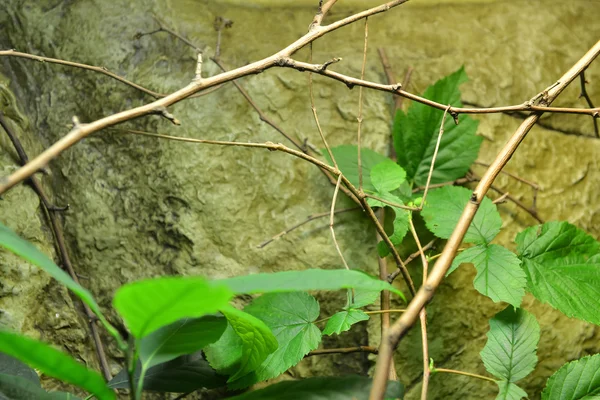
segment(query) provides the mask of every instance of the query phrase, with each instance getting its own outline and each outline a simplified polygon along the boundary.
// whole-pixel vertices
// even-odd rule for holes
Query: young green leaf
[[[360,400],[368,398],[371,388],[372,382],[370,378],[359,376],[346,376],[344,377],[322,377],[299,380],[281,382],[259,390],[249,392],[232,398],[231,400],[279,400],[283,398],[297,400]],[[387,399],[404,399],[404,389],[403,385],[395,381],[389,381],[384,396]]]
[[[71,358],[67,355],[55,349],[44,343],[16,334],[3,331],[0,331],[0,351],[16,358],[17,358],[47,375],[61,380],[66,383],[72,384],[80,387],[95,395],[100,400],[115,400],[115,394],[106,385],[103,378],[96,372],[88,369]]]
[[[40,380],[36,372],[31,368],[27,365],[22,362],[18,359],[8,355],[0,352],[0,374],[5,374],[27,379],[35,383],[39,387],[41,387]]]
[[[455,228],[461,215],[471,196],[471,191],[462,187],[450,186],[446,186],[441,188],[430,191],[423,210],[422,215],[426,223],[427,228],[438,237],[444,239],[448,239]],[[485,197],[482,202],[464,238],[465,243],[487,244],[497,235],[500,230],[502,225],[502,221],[496,207],[489,198]]]
[[[229,378],[228,382],[232,382],[239,378],[244,376],[253,371],[262,364],[265,359],[279,347],[278,342],[267,325],[259,319],[248,313],[236,309],[233,307],[229,306],[221,310],[226,317],[229,323],[242,342],[242,351],[239,368],[235,374]]]
[[[120,287],[114,296],[113,305],[123,318],[132,334],[139,339],[162,327],[184,318],[194,318],[215,313],[227,305],[233,294],[227,287],[209,282],[200,277],[165,277],[161,278],[137,281]]]
[[[496,381],[499,388],[499,392],[495,400],[520,400],[523,398],[527,398],[527,393],[522,389],[514,383],[510,383],[506,381]]]
[[[362,321],[368,320],[369,316],[360,310],[354,309],[350,309],[348,310],[339,312],[330,317],[323,331],[324,335],[340,334],[341,333],[349,330],[353,324]]]
[[[153,367],[146,371],[144,378],[143,386],[144,390],[163,392],[186,393],[202,388],[210,389],[225,386],[226,378],[216,373],[202,357],[202,352],[196,352],[192,354],[181,356],[166,363],[160,364]],[[123,369],[108,383],[109,387],[114,388],[128,389],[130,387],[127,370]],[[139,380],[141,365],[139,363],[136,369],[135,379],[136,387]]]
[[[46,393],[38,384],[28,379],[12,375],[0,374],[0,399],[5,400],[80,400],[72,394],[61,392]]]
[[[550,377],[542,394],[542,400],[570,400],[587,399],[591,400],[600,398],[600,354],[584,357],[578,360],[573,361],[564,365],[555,373]]]
[[[161,328],[146,336],[139,341],[139,356],[144,370],[158,364],[164,363],[185,354],[191,354],[216,341],[220,338],[227,326],[227,321],[225,317],[212,315],[194,319],[183,319]]]
[[[477,270],[477,274],[474,280],[474,287],[482,294],[489,297],[495,302],[504,301],[516,307],[520,306],[526,284],[525,274],[520,267],[520,260],[511,252],[507,249],[501,246],[492,244],[487,246],[481,245],[469,248],[457,255],[453,263],[452,268],[448,273],[452,272],[457,267],[462,263],[472,263]]]
[[[115,338],[121,347],[125,346],[121,342],[121,337],[117,330],[111,325],[107,321],[90,292],[78,284],[49,258],[29,242],[21,238],[11,230],[2,224],[0,224],[0,246],[5,248],[15,254],[44,270],[55,279],[69,289],[85,303],[87,304],[110,334]]]
[[[505,396],[499,398],[508,399],[515,398],[520,392],[511,385],[528,375],[534,368],[537,362],[536,350],[540,335],[540,328],[534,316],[521,309],[515,309],[511,306],[495,315],[490,321],[490,329],[487,335],[488,340],[480,355],[488,372],[501,379],[504,383],[499,383],[501,393]]]
[[[393,129],[394,146],[398,157],[398,164],[406,170],[408,179],[414,181],[415,186],[425,186],[444,112],[414,101],[410,106],[407,114],[400,110],[396,113]],[[457,126],[449,114],[447,116],[431,182],[433,184],[451,181],[463,176],[477,157],[482,140],[476,133],[478,122],[463,114],[458,117],[459,122]],[[459,84],[468,80],[463,67],[454,73],[440,80],[425,90],[424,97],[444,104],[461,107]]]
[[[522,267],[526,273],[528,290],[540,301],[548,303],[568,316],[577,318],[600,325],[600,256],[600,245],[594,238],[567,222],[550,222],[527,229],[516,236],[517,252],[522,261]]]
[[[351,145],[342,145],[331,149],[332,153],[336,160],[338,167],[344,175],[355,187],[359,187],[358,170],[358,151],[357,146]],[[390,159],[378,153],[363,147],[361,149],[361,160],[363,180],[363,190],[372,192],[376,190],[371,180],[371,169],[381,163]],[[329,164],[334,165],[326,149],[321,151]]]
[[[356,270],[339,269],[335,270],[311,269],[300,271],[288,271],[273,273],[261,273],[212,281],[217,284],[226,286],[236,294],[250,294],[318,290],[335,290],[351,288],[373,290],[388,290],[397,294],[404,299],[402,292],[386,282]]]
[[[232,389],[247,387],[254,383],[278,376],[289,368],[295,365],[309,352],[317,348],[321,340],[321,332],[314,323],[319,314],[319,305],[315,298],[305,292],[294,292],[291,293],[266,294],[254,300],[244,311],[262,320],[272,331],[276,338],[279,345],[278,349],[269,355],[261,365],[253,372],[244,376],[228,385]]]
[[[385,193],[393,191],[398,188],[406,179],[406,172],[397,164],[390,159],[387,160],[376,165],[371,169],[370,173],[371,181],[377,192]]]

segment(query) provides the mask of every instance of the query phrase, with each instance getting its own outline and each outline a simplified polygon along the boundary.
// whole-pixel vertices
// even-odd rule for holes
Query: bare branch
[[[581,72],[580,77],[581,92],[579,98],[583,97],[586,101],[589,107],[593,110],[594,106],[587,92],[586,87],[585,70]],[[597,112],[596,114],[592,116],[594,126],[594,130],[596,138],[600,138],[600,133],[598,125],[598,118],[599,116]]]
[[[358,124],[357,139],[357,157],[359,186],[358,189],[361,193],[363,189],[363,176],[361,154],[361,129],[363,118],[362,119],[363,101],[363,88],[362,85],[359,89],[359,103],[357,120]],[[366,58],[368,42],[368,18],[365,18],[364,41],[363,58],[361,71],[361,75],[360,79],[364,80],[365,71],[366,63]]]
[[[341,250],[336,238],[334,227],[334,222],[335,208],[337,200],[337,197],[342,179],[343,176],[340,172],[335,188],[332,201],[330,215],[330,221],[329,225],[333,241],[336,249],[343,263],[344,267],[348,270],[350,269]]]

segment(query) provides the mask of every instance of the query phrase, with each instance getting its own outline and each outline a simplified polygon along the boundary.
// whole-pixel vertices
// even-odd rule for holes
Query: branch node
[[[402,85],[401,83],[397,83],[392,85],[392,90],[395,92],[397,92],[401,90],[402,89]]]
[[[159,107],[155,109],[153,113],[160,115],[168,120],[175,125],[179,125],[181,124],[179,120],[172,114],[168,111],[166,107],[162,106],[164,107]]]
[[[331,60],[327,61],[321,65],[318,69],[319,72],[324,72],[327,68],[329,66],[332,64],[339,62],[343,59],[341,58],[335,57],[337,58],[332,58]]]

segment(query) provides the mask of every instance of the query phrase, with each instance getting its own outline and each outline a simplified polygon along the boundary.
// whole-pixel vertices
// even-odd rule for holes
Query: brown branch
[[[390,63],[384,48],[378,48],[378,52],[382,63],[388,84],[392,85],[397,82]],[[413,70],[413,68],[409,66],[406,70],[404,78],[402,82],[402,87],[407,90]],[[402,105],[405,98],[395,93],[394,96],[394,112],[402,108]]]
[[[344,348],[330,349],[320,349],[314,350],[308,353],[305,357],[315,356],[319,355],[336,354],[345,354],[359,352],[365,352],[373,354],[378,354],[378,349],[374,347],[370,346],[359,346],[355,347]]]
[[[359,87],[359,101],[357,121],[358,122],[357,141],[357,160],[358,168],[359,192],[362,192],[363,188],[363,173],[362,169],[361,148],[361,130],[363,118],[362,119],[363,103],[363,87]],[[368,18],[365,18],[364,39],[363,59],[362,64],[360,80],[364,80],[365,71],[366,63],[366,59],[368,44]]]
[[[314,29],[314,27],[318,27],[321,25],[322,21],[325,17],[329,11],[337,1],[338,0],[328,0],[324,3],[323,4],[323,0],[319,0],[319,7],[318,11],[313,20],[309,29]]]
[[[587,92],[586,87],[585,70],[580,73],[580,83],[581,87],[580,98],[583,97],[586,101],[588,105],[591,109],[595,108]],[[598,118],[599,116],[597,112],[592,118],[594,126],[594,130],[596,138],[600,138],[600,133],[598,125]]]
[[[535,190],[539,190],[539,185],[534,182],[533,182],[514,174],[507,171],[502,170],[501,173],[506,175],[533,188]],[[490,164],[479,161],[475,161],[474,164],[482,166],[488,167],[491,165]]]
[[[330,214],[330,210],[326,212],[309,215],[305,220],[290,227],[268,239],[256,246],[258,248],[262,248],[286,235],[311,221],[331,215]],[[336,215],[347,212],[352,211],[360,210],[360,207],[354,207],[334,211]]]
[[[394,351],[398,343],[404,336],[419,316],[422,309],[432,298],[450,266],[461,243],[484,197],[498,175],[508,162],[528,133],[543,113],[537,112],[531,114],[519,127],[502,149],[486,172],[474,191],[444,249],[425,283],[410,303],[406,311],[391,327],[386,338],[382,341],[372,388],[369,400],[382,400],[387,382],[387,375]],[[598,41],[584,56],[567,71],[547,93],[541,101],[542,108],[550,104],[600,53],[600,41]]]
[[[60,208],[52,205],[42,186],[36,176],[30,176],[29,182],[40,199],[43,207],[49,219],[50,225],[55,239],[55,243],[63,265],[67,270],[73,280],[80,285],[80,283],[72,265],[65,241],[61,222],[57,214],[58,211],[64,211],[69,207]],[[82,301],[83,306],[88,322],[102,373],[108,382],[112,377],[101,338],[96,323],[97,317],[88,306],[85,302]],[[16,150],[22,165],[26,163],[28,159],[27,155],[20,141],[8,124],[2,112],[0,110],[0,124],[8,135]]]

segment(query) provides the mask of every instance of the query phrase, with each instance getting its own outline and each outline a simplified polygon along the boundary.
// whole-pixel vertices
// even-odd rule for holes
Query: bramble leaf
[[[444,239],[448,239],[454,230],[462,213],[464,208],[469,201],[472,192],[466,188],[454,186],[446,186],[441,188],[435,189],[429,192],[422,214],[428,229],[438,237]],[[471,224],[468,229],[463,241],[466,243],[487,244],[497,235],[500,230],[502,225],[502,221],[496,207],[489,198],[485,197],[482,202]]]
[[[256,299],[243,310],[263,321],[272,331],[277,340],[279,346],[275,352],[271,353],[257,369],[251,373],[244,376],[228,385],[232,389],[247,387],[254,383],[278,376],[289,368],[295,365],[309,352],[317,348],[321,340],[321,332],[314,323],[319,314],[319,305],[315,298],[305,292],[294,292],[290,293],[266,294]]]
[[[358,150],[356,145],[342,145],[337,147],[331,148],[331,150],[340,170],[343,174],[357,189],[359,185],[358,172]],[[361,147],[361,160],[363,180],[363,190],[370,192],[377,191],[371,180],[371,169],[380,163],[389,161],[389,158],[367,148]],[[321,150],[328,163],[333,166],[333,164],[327,150]]]
[[[570,317],[574,317],[600,325],[600,244],[594,238],[567,222],[549,222],[542,225],[531,227],[516,235],[517,251],[522,261],[522,267],[526,274],[528,290],[540,301],[547,303]]]
[[[526,284],[525,274],[520,267],[520,260],[511,252],[507,249],[501,246],[492,244],[487,246],[481,245],[469,248],[458,254],[454,260],[451,269],[447,272],[450,273],[462,263],[472,263],[477,270],[477,274],[474,280],[474,287],[482,294],[489,297],[495,302],[504,301],[516,307],[520,306]]]
[[[400,185],[406,180],[406,172],[397,164],[390,159],[387,160],[376,165],[371,169],[370,173],[371,181],[377,192],[383,193],[390,192],[400,187]]]
[[[117,291],[112,301],[115,308],[123,318],[132,334],[139,339],[162,327],[184,318],[195,318],[210,314],[214,314],[227,305],[233,294],[227,287],[209,282],[201,277],[165,277],[161,278],[136,281],[122,286]]]
[[[535,317],[524,310],[510,306],[496,315],[489,321],[490,329],[487,334],[488,340],[480,355],[488,372],[502,380],[498,383],[500,390],[499,399],[512,399],[521,394],[516,387],[515,383],[529,374],[534,368],[537,362],[536,351],[540,336],[540,329]]]
[[[363,307],[372,304],[379,298],[380,294],[380,290],[355,289],[353,292],[349,290],[347,293],[347,301],[346,305],[344,309],[355,308],[355,309]]]
[[[48,376],[62,380],[64,382],[78,386],[93,394],[100,400],[115,400],[115,393],[109,389],[101,375],[96,372],[89,369],[74,360],[69,356],[55,349],[44,343],[16,334],[4,331],[0,331],[0,351],[18,359],[39,370]]]
[[[323,332],[324,335],[340,334],[341,333],[349,330],[353,324],[362,321],[368,320],[369,316],[363,311],[351,308],[351,309],[344,311],[339,312],[335,314],[328,320]]]
[[[367,399],[371,389],[372,382],[370,378],[359,376],[346,376],[344,377],[325,377],[311,378],[300,380],[286,381],[271,385],[263,389],[253,391],[234,397],[230,400],[279,400],[283,398],[298,400],[346,400]],[[398,382],[394,381],[389,381],[384,396],[387,399],[404,399],[404,386]]]
[[[412,180],[416,186],[425,186],[444,112],[418,102],[412,102],[406,115],[402,110],[398,110],[395,117],[393,129],[394,146],[398,157],[398,164],[406,170],[408,180]],[[477,157],[482,140],[476,133],[478,122],[467,115],[462,114],[458,116],[459,125],[455,124],[452,117],[448,114],[444,126],[444,132],[435,164],[431,184],[451,181],[464,176]],[[452,74],[438,81],[424,92],[423,97],[436,101],[442,104],[462,107],[459,85],[467,80],[466,71],[462,68]]]
[[[495,400],[520,400],[523,398],[527,398],[527,393],[522,389],[514,383],[510,383],[506,381],[496,381],[499,388],[499,392]]]
[[[564,365],[555,373],[550,377],[542,394],[542,400],[570,400],[587,399],[591,400],[600,398],[600,354],[594,354],[568,363]]]
[[[262,273],[235,277],[212,281],[217,284],[226,286],[236,294],[272,293],[317,290],[334,290],[345,289],[388,290],[395,293],[404,299],[403,293],[386,282],[356,270],[337,269],[335,270],[309,269],[301,271],[288,271],[273,273]]]
[[[161,328],[146,336],[139,341],[139,355],[143,368],[146,369],[158,364],[164,363],[185,354],[191,354],[216,341],[220,338],[227,326],[227,321],[224,317],[210,315],[195,319],[183,319]]]

